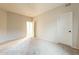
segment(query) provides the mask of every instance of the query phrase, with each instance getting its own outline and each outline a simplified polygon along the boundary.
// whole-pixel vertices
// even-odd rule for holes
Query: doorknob
[[[68,31],[71,32],[71,30]]]

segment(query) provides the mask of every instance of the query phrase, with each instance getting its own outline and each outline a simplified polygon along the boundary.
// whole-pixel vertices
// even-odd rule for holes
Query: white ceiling
[[[1,4],[0,2],[0,8],[4,10],[17,13],[23,15],[31,17],[34,17],[38,15],[47,11],[55,8],[62,5],[62,3],[3,3]]]

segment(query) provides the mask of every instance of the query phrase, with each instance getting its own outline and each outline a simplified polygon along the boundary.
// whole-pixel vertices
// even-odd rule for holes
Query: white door
[[[57,22],[58,28],[57,26],[58,30],[57,28],[58,32],[58,38],[59,42],[64,44],[72,46],[72,12],[68,12],[68,13],[63,14],[59,16],[57,20],[59,21]]]

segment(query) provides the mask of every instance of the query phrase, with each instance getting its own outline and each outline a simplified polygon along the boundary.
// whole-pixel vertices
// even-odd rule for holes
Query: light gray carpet
[[[79,50],[75,49],[72,48],[72,47],[59,43],[58,44],[49,42],[49,41],[38,39],[20,39],[22,40],[18,40],[6,43],[2,44],[0,44],[0,54],[3,55],[78,55],[79,54]]]

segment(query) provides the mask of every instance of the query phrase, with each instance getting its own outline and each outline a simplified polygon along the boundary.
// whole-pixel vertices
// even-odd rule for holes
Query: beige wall
[[[4,41],[6,39],[7,29],[6,31],[7,27],[7,13],[4,11],[0,10],[0,42]]]
[[[79,49],[79,4],[73,4],[74,9],[73,7],[74,11],[73,20],[74,18],[73,23],[73,39],[75,40],[72,40],[76,43],[74,43],[75,47]]]
[[[7,24],[6,26],[7,17],[7,13],[4,11],[0,10],[0,35],[5,35],[6,33],[6,29],[7,27],[6,28]]]
[[[25,16],[14,13],[9,12],[0,10],[0,42],[2,42],[15,39],[25,37],[26,35],[26,21],[32,21],[32,18]]]
[[[66,6],[68,7],[62,6],[58,7],[54,9],[42,14],[34,18],[34,20],[35,20],[37,24],[36,29],[36,34],[37,38],[43,39],[54,42],[59,42],[59,40],[57,38],[57,17],[59,17],[59,16],[64,14],[65,13],[72,12],[72,35],[73,33],[72,39],[72,43],[73,47],[78,48],[79,48],[78,46],[76,45],[79,45],[79,44],[77,44],[78,38],[78,25],[79,27],[78,22],[77,14],[78,14],[77,10],[78,6],[77,8],[75,7],[79,5],[73,4],[70,6]],[[62,39],[61,38],[61,40],[62,40]]]
[[[32,19],[28,17],[20,15],[13,13],[8,12],[7,15],[7,32],[9,37],[12,38],[13,36],[13,40],[14,39],[22,37],[25,37],[26,35],[26,21],[32,21]]]

